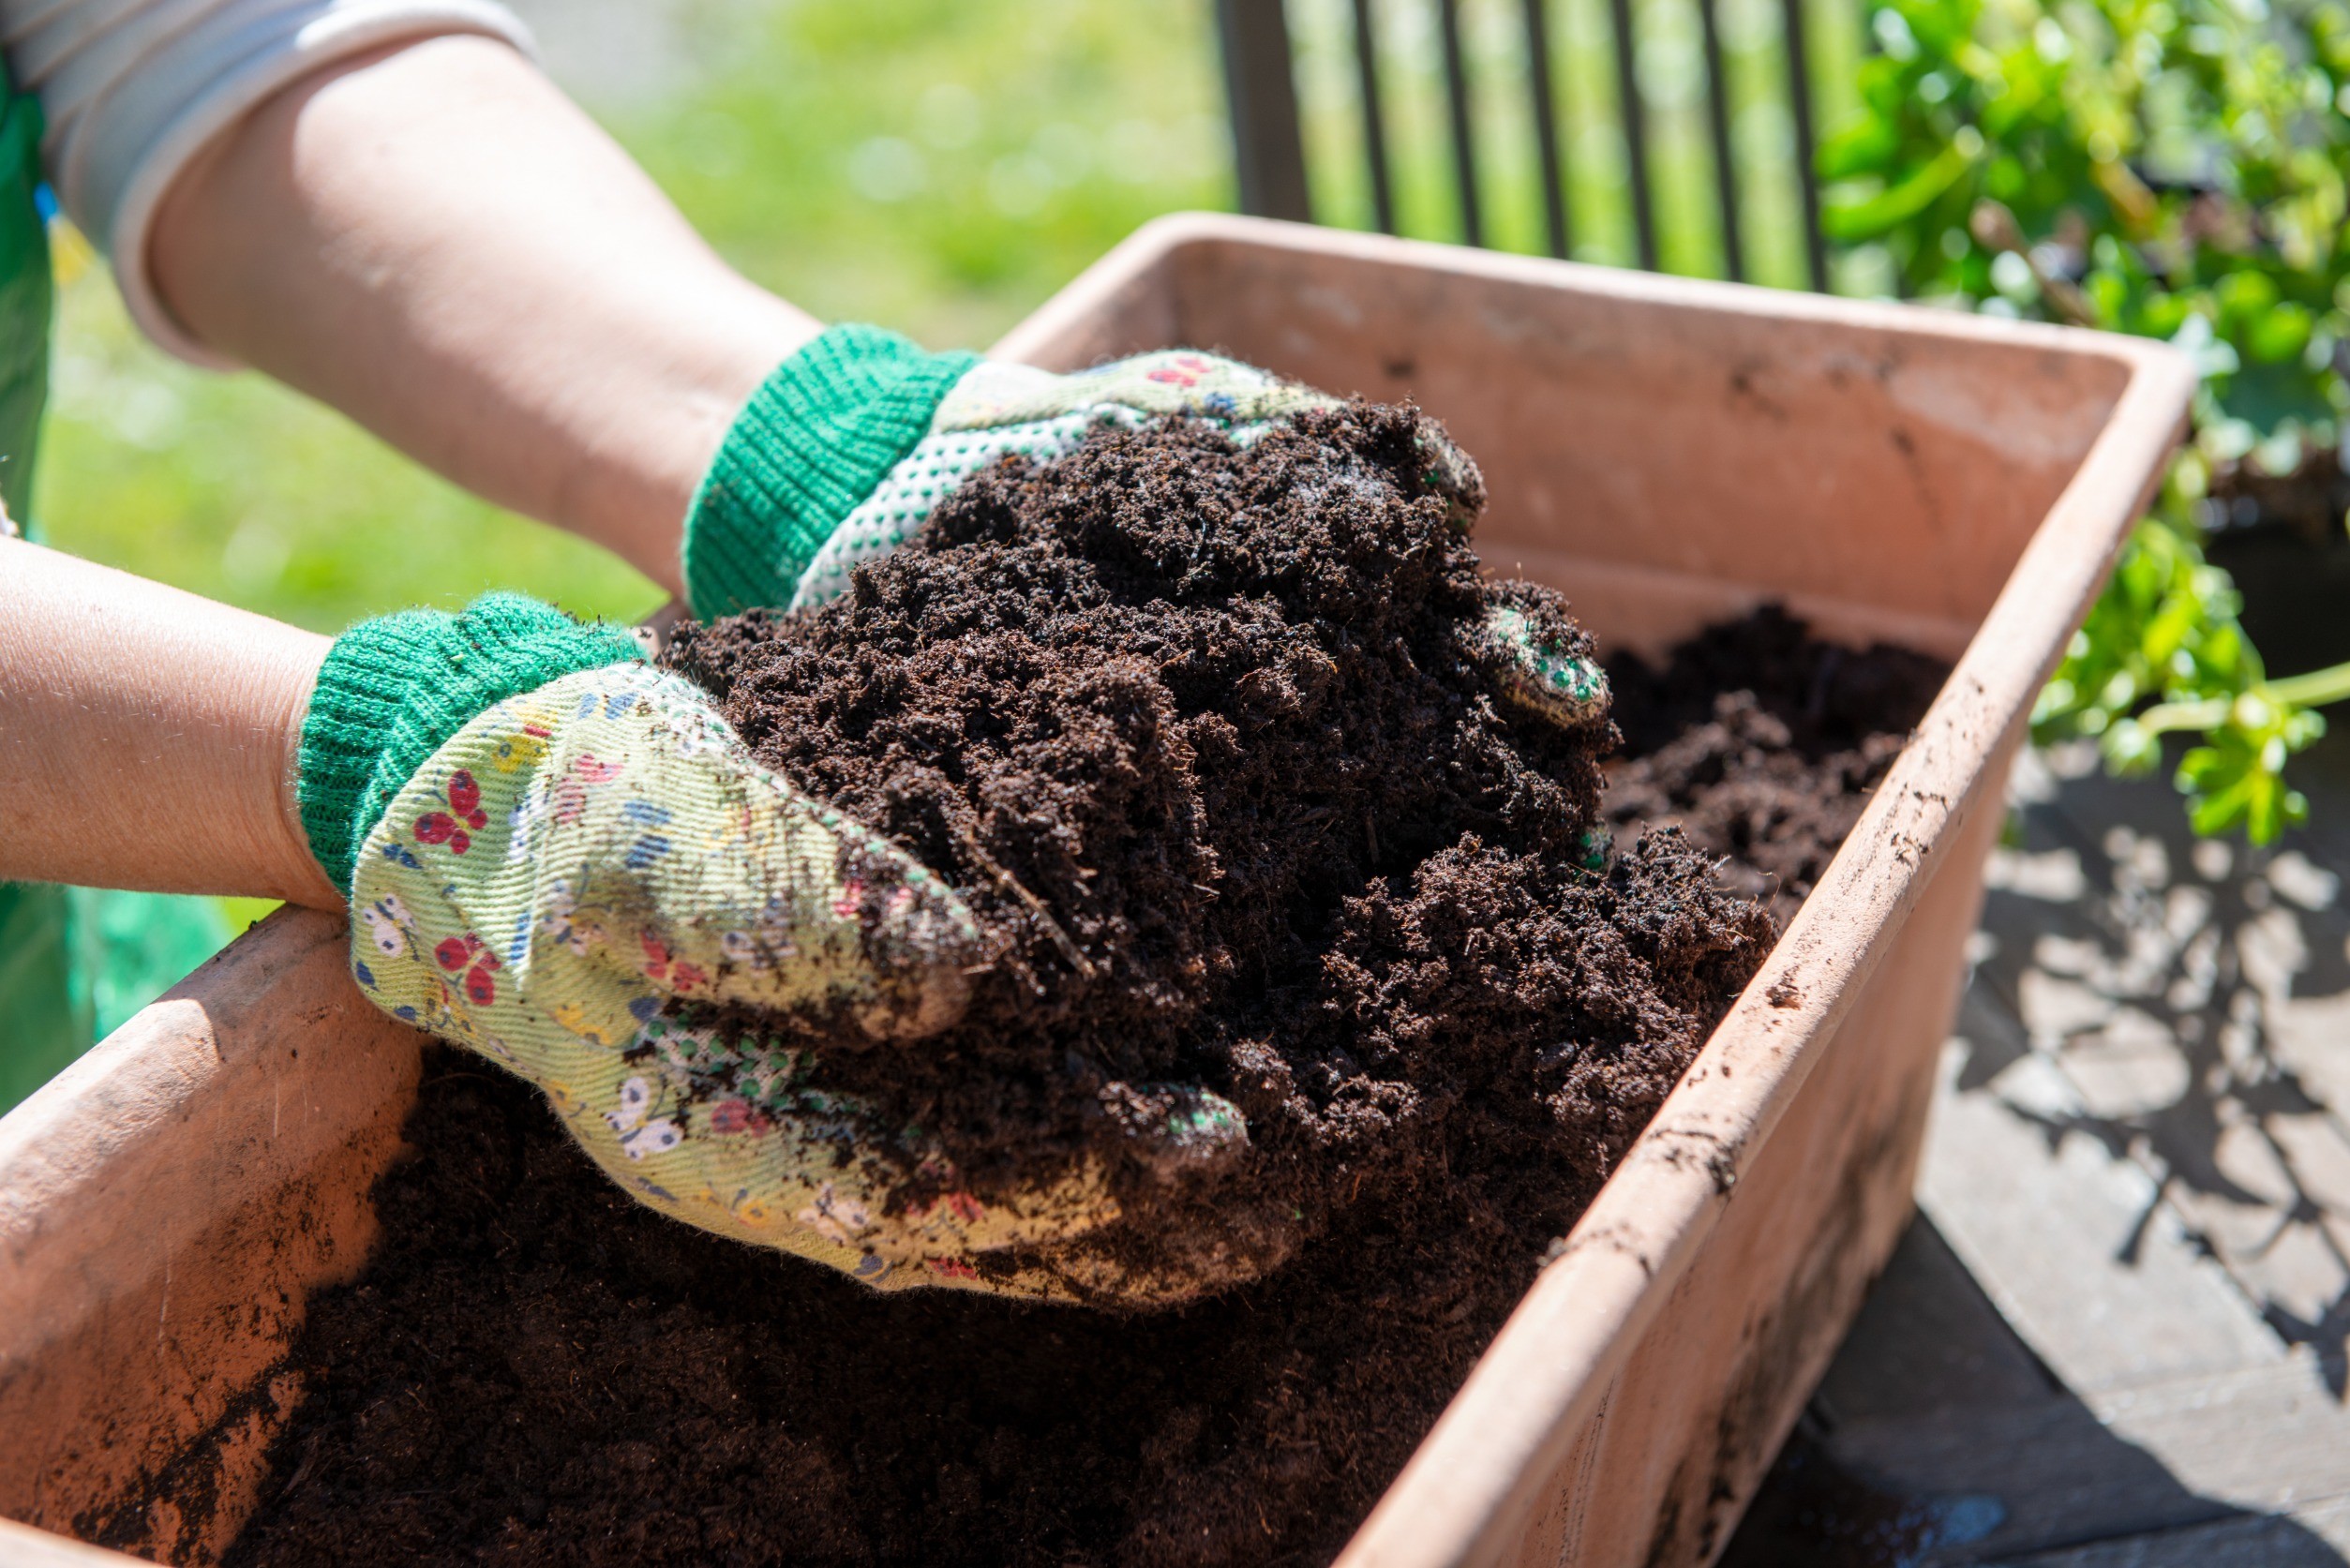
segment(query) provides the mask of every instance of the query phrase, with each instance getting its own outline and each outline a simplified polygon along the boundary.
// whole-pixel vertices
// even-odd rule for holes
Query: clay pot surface
[[[995,352],[1062,369],[1174,343],[1220,350],[1330,390],[1420,402],[1480,460],[1493,499],[1478,544],[1491,566],[1557,585],[1604,644],[1656,654],[1706,623],[1775,599],[1832,638],[1893,641],[1957,661],[1952,677],[1814,895],[1340,1561],[1344,1568],[1708,1562],[1719,1550],[1905,1224],[1932,1084],[2000,816],[2000,786],[2034,699],[2162,472],[2194,382],[2183,356],[2136,339],[1226,217],[1176,217],[1143,229],[1009,335]],[[0,1122],[0,1561],[59,1565],[128,1561],[59,1537],[102,1533],[169,1561],[205,1563],[235,1534],[262,1477],[263,1449],[300,1391],[272,1378],[313,1289],[354,1276],[372,1238],[367,1188],[394,1153],[417,1079],[419,1038],[372,1010],[347,978],[340,924],[292,910],[271,918]]]

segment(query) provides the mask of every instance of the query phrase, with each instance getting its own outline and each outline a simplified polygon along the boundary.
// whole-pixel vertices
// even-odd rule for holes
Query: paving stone
[[[2340,1548],[2350,1541],[2350,1508],[2336,1505],[2308,1514],[2237,1515],[2206,1523],[2133,1534],[2077,1547],[2002,1560],[1996,1568],[2339,1568],[2343,1561]]]
[[[2178,1102],[2192,1085],[2192,1063],[2170,1027],[2141,1008],[2126,1006],[2118,1008],[2103,1027],[2069,1038],[2057,1052],[2059,1068],[2078,1092],[2088,1114],[2115,1121],[2141,1116]]]
[[[1836,1562],[2019,1568],[2350,1568],[2350,790],[2315,807],[2329,825],[2275,853],[2193,838],[2164,781],[2107,781],[2079,749],[2018,766],[2016,842],[1999,851],[1920,1172],[1921,1226],[1906,1240],[1821,1387],[1798,1435],[1806,1463],[1771,1485],[1814,1490],[1757,1510],[1785,1524],[1831,1497],[1869,1509],[1881,1551]],[[1736,1566],[1816,1561],[1785,1535],[1732,1548]]]
[[[2298,1192],[2318,1207],[2336,1216],[2350,1217],[2350,1139],[2334,1114],[2323,1110],[2298,1114],[2282,1113],[2266,1118],[2265,1127],[2280,1149]]]
[[[2289,849],[2273,857],[2263,874],[2279,895],[2306,910],[2316,911],[2334,906],[2339,897],[2342,878],[2338,873],[2318,866],[2298,849]]]
[[[1920,1203],[2002,1316],[2062,1381],[2076,1392],[2274,1363],[2286,1353],[2282,1341],[2168,1206],[2158,1202],[2156,1180],[2136,1160],[2066,1125],[2082,1111],[2078,1096],[2051,1061],[2028,1055],[2009,1066],[1980,1092],[1956,1091],[1971,1047],[1962,1039],[1950,1052],[1920,1177]]]
[[[2289,997],[2271,1003],[2267,1012],[2268,1049],[2277,1061],[2297,1075],[2305,1090],[2317,1101],[2350,1116],[2350,990],[2332,994]]]
[[[2279,1314],[2306,1332],[2313,1332],[2332,1316],[2350,1290],[2350,1275],[2332,1238],[2319,1222],[2296,1218],[2282,1223],[2259,1252],[2223,1261],[2232,1277],[2272,1316]]]
[[[2306,1350],[2257,1366],[2107,1389],[2084,1396],[2086,1404],[2115,1435],[2144,1450],[2195,1493],[2244,1509],[2269,1512],[2350,1498],[2350,1414],[2336,1385],[2341,1372]]]
[[[2078,851],[2067,846],[2035,854],[2001,846],[1994,850],[1986,868],[1986,885],[1992,889],[2050,903],[2068,903],[2083,898],[2088,889]]]
[[[2052,1052],[2074,1035],[2102,1026],[2114,1016],[2117,1005],[2111,997],[2085,981],[2064,978],[2036,965],[2020,976],[2019,995],[2021,1017],[2037,1049]]]

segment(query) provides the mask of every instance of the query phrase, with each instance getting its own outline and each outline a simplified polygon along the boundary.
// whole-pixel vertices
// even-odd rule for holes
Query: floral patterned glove
[[[876,1038],[913,1041],[959,1017],[978,933],[961,899],[904,853],[757,766],[696,686],[646,665],[633,638],[515,596],[490,596],[456,617],[418,611],[362,624],[336,643],[305,724],[300,798],[313,851],[352,901],[352,971],[368,998],[395,1016],[494,1059],[542,1087],[579,1143],[642,1202],[699,1227],[818,1260],[883,1288],[951,1282],[1018,1293],[1070,1293],[1064,1271],[1004,1266],[980,1278],[974,1260],[1077,1237],[1118,1212],[1095,1170],[991,1203],[965,1192],[917,1129],[884,1126],[867,1106],[806,1086],[801,1058],[771,1041],[680,1024],[681,1003],[840,1012]],[[1208,1159],[1247,1139],[1237,1111],[1193,1096],[1146,1155]],[[912,1207],[891,1200],[918,1173]]]

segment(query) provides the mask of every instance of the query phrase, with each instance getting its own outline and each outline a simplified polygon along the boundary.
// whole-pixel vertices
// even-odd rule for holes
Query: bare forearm
[[[336,67],[274,98],[179,181],[156,225],[152,265],[172,311],[204,341],[337,407],[469,489],[603,543],[674,592],[680,528],[694,487],[735,412],[762,378],[818,328],[810,317],[745,281],[713,254],[629,157],[512,49],[492,40],[451,37]]]
[[[293,774],[306,704],[329,643],[323,637],[18,541],[0,540],[0,878],[279,898],[332,909],[343,902],[308,852],[295,804]]]

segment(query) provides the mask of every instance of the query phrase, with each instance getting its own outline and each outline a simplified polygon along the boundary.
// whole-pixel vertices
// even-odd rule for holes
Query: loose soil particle
[[[936,1291],[890,1295],[674,1224],[635,1205],[576,1152],[529,1087],[437,1046],[407,1136],[416,1150],[378,1186],[382,1242],[360,1283],[320,1297],[292,1359],[310,1393],[275,1445],[265,1500],[231,1562],[1317,1564],[1351,1534],[1758,961],[1770,933],[1759,911],[1713,888],[1716,857],[1759,880],[1815,875],[1933,689],[1925,663],[1892,650],[1831,654],[1781,617],[1707,635],[1661,671],[1615,671],[1639,787],[1690,826],[1629,844],[1604,875],[1579,870],[1605,737],[1562,733],[1503,709],[1449,633],[1492,596],[1565,627],[1554,597],[1521,586],[1481,587],[1457,524],[1474,489],[1428,485],[1410,412],[1359,408],[1241,453],[1204,429],[1107,439],[1040,470],[1008,467],[966,486],[919,547],[861,574],[850,602],[815,616],[728,623],[685,642],[679,665],[714,687],[761,754],[896,836],[970,892],[997,954],[966,1028],[921,1069],[835,1038],[818,1053],[829,1080],[927,1115],[975,1187],[1015,1178],[1024,1161],[1120,1147],[1087,1111],[1111,1084],[1200,1083],[1232,1096],[1251,1118],[1249,1157],[1205,1184],[1166,1184],[1138,1160],[1121,1177],[1161,1223],[1214,1206],[1294,1202],[1286,1262],[1265,1277],[1176,1310],[1124,1314]],[[1720,781],[1751,776],[1785,785],[1788,810],[1729,809]],[[1779,728],[1721,719],[1713,699],[1733,686]],[[1707,763],[1657,760],[1711,725]],[[1745,636],[1777,650],[1720,674]]]

